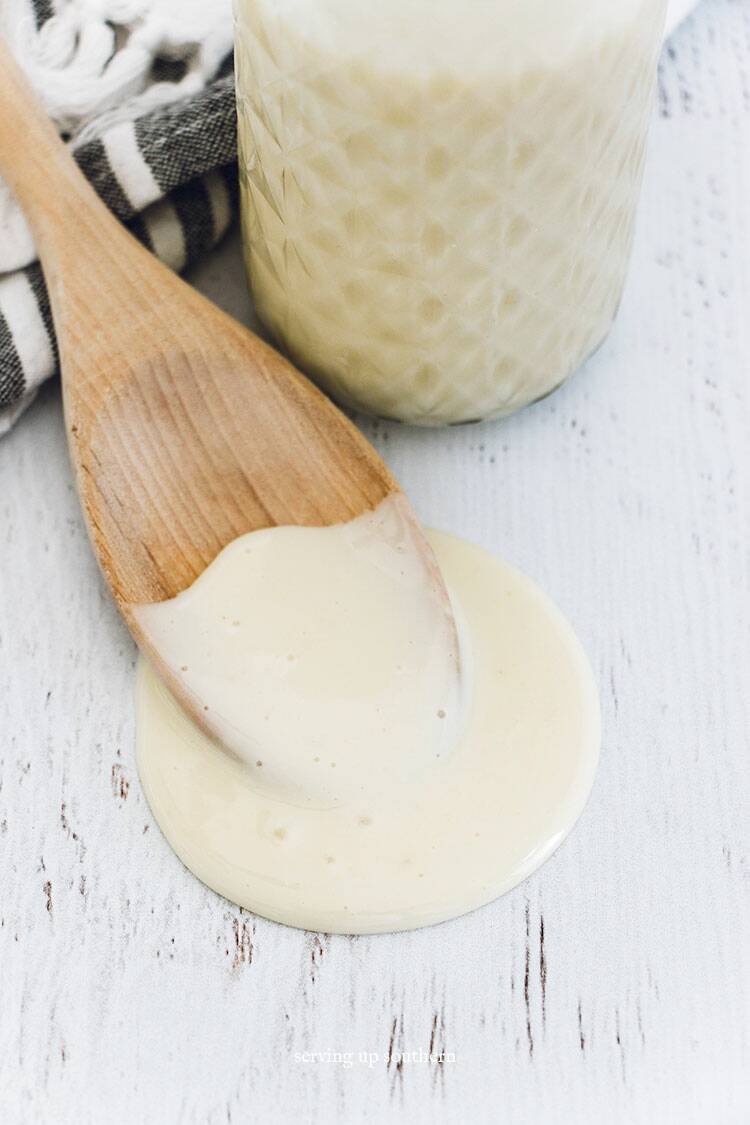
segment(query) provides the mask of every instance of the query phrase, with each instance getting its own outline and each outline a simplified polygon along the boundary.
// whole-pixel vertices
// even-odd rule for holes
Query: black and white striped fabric
[[[233,76],[229,56],[213,79],[192,95],[159,105],[131,119],[115,114],[101,132],[89,127],[70,145],[78,165],[104,201],[158,257],[179,272],[215,245],[227,230],[236,209],[236,133]],[[0,433],[7,431],[30,401],[41,383],[57,371],[55,340],[43,275],[38,262],[33,262],[0,275]],[[181,79],[180,65],[165,59],[160,81]],[[38,22],[54,11],[47,0],[34,0]]]

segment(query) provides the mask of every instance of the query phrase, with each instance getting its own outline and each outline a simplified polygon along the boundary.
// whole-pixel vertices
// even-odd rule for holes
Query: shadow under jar
[[[508,414],[554,389],[600,344],[611,326],[622,290],[630,249],[665,11],[663,0],[407,0],[235,0],[240,176],[246,261],[258,314],[297,363],[343,405],[425,426],[482,419]]]

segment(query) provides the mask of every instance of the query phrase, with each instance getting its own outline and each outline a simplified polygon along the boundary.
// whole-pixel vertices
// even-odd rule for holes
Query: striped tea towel
[[[236,207],[236,127],[231,53],[232,39],[231,0],[0,0],[0,30],[71,149],[80,168],[107,204],[155,254],[179,271],[217,243],[229,226]],[[29,228],[8,190],[0,180],[0,434],[7,430],[32,399],[39,385],[56,371],[56,353],[48,299]]]

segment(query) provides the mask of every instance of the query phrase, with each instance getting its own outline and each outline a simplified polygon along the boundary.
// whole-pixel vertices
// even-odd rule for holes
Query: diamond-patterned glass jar
[[[597,347],[609,330],[621,294],[629,253],[665,8],[662,0],[391,0],[236,0],[236,43],[241,187],[247,264],[258,313],[296,362],[342,403],[380,415],[421,424],[451,423],[504,415],[552,391]]]

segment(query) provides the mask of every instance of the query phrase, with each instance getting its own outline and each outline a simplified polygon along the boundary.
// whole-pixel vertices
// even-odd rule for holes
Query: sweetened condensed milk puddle
[[[601,740],[597,694],[589,664],[569,625],[531,580],[476,546],[444,533],[428,533],[451,594],[460,632],[461,690],[457,695],[446,661],[452,658],[429,611],[419,603],[421,586],[394,544],[369,533],[378,510],[348,524],[325,528],[286,527],[250,533],[230,544],[187,591],[168,602],[141,608],[167,657],[179,661],[194,690],[220,709],[216,728],[225,732],[230,751],[204,734],[184,713],[143,657],[137,683],[138,768],[154,816],[177,855],[204,883],[235,903],[281,923],[328,932],[363,933],[409,929],[452,918],[490,901],[523,880],[553,853],[579,817],[592,785]]]

